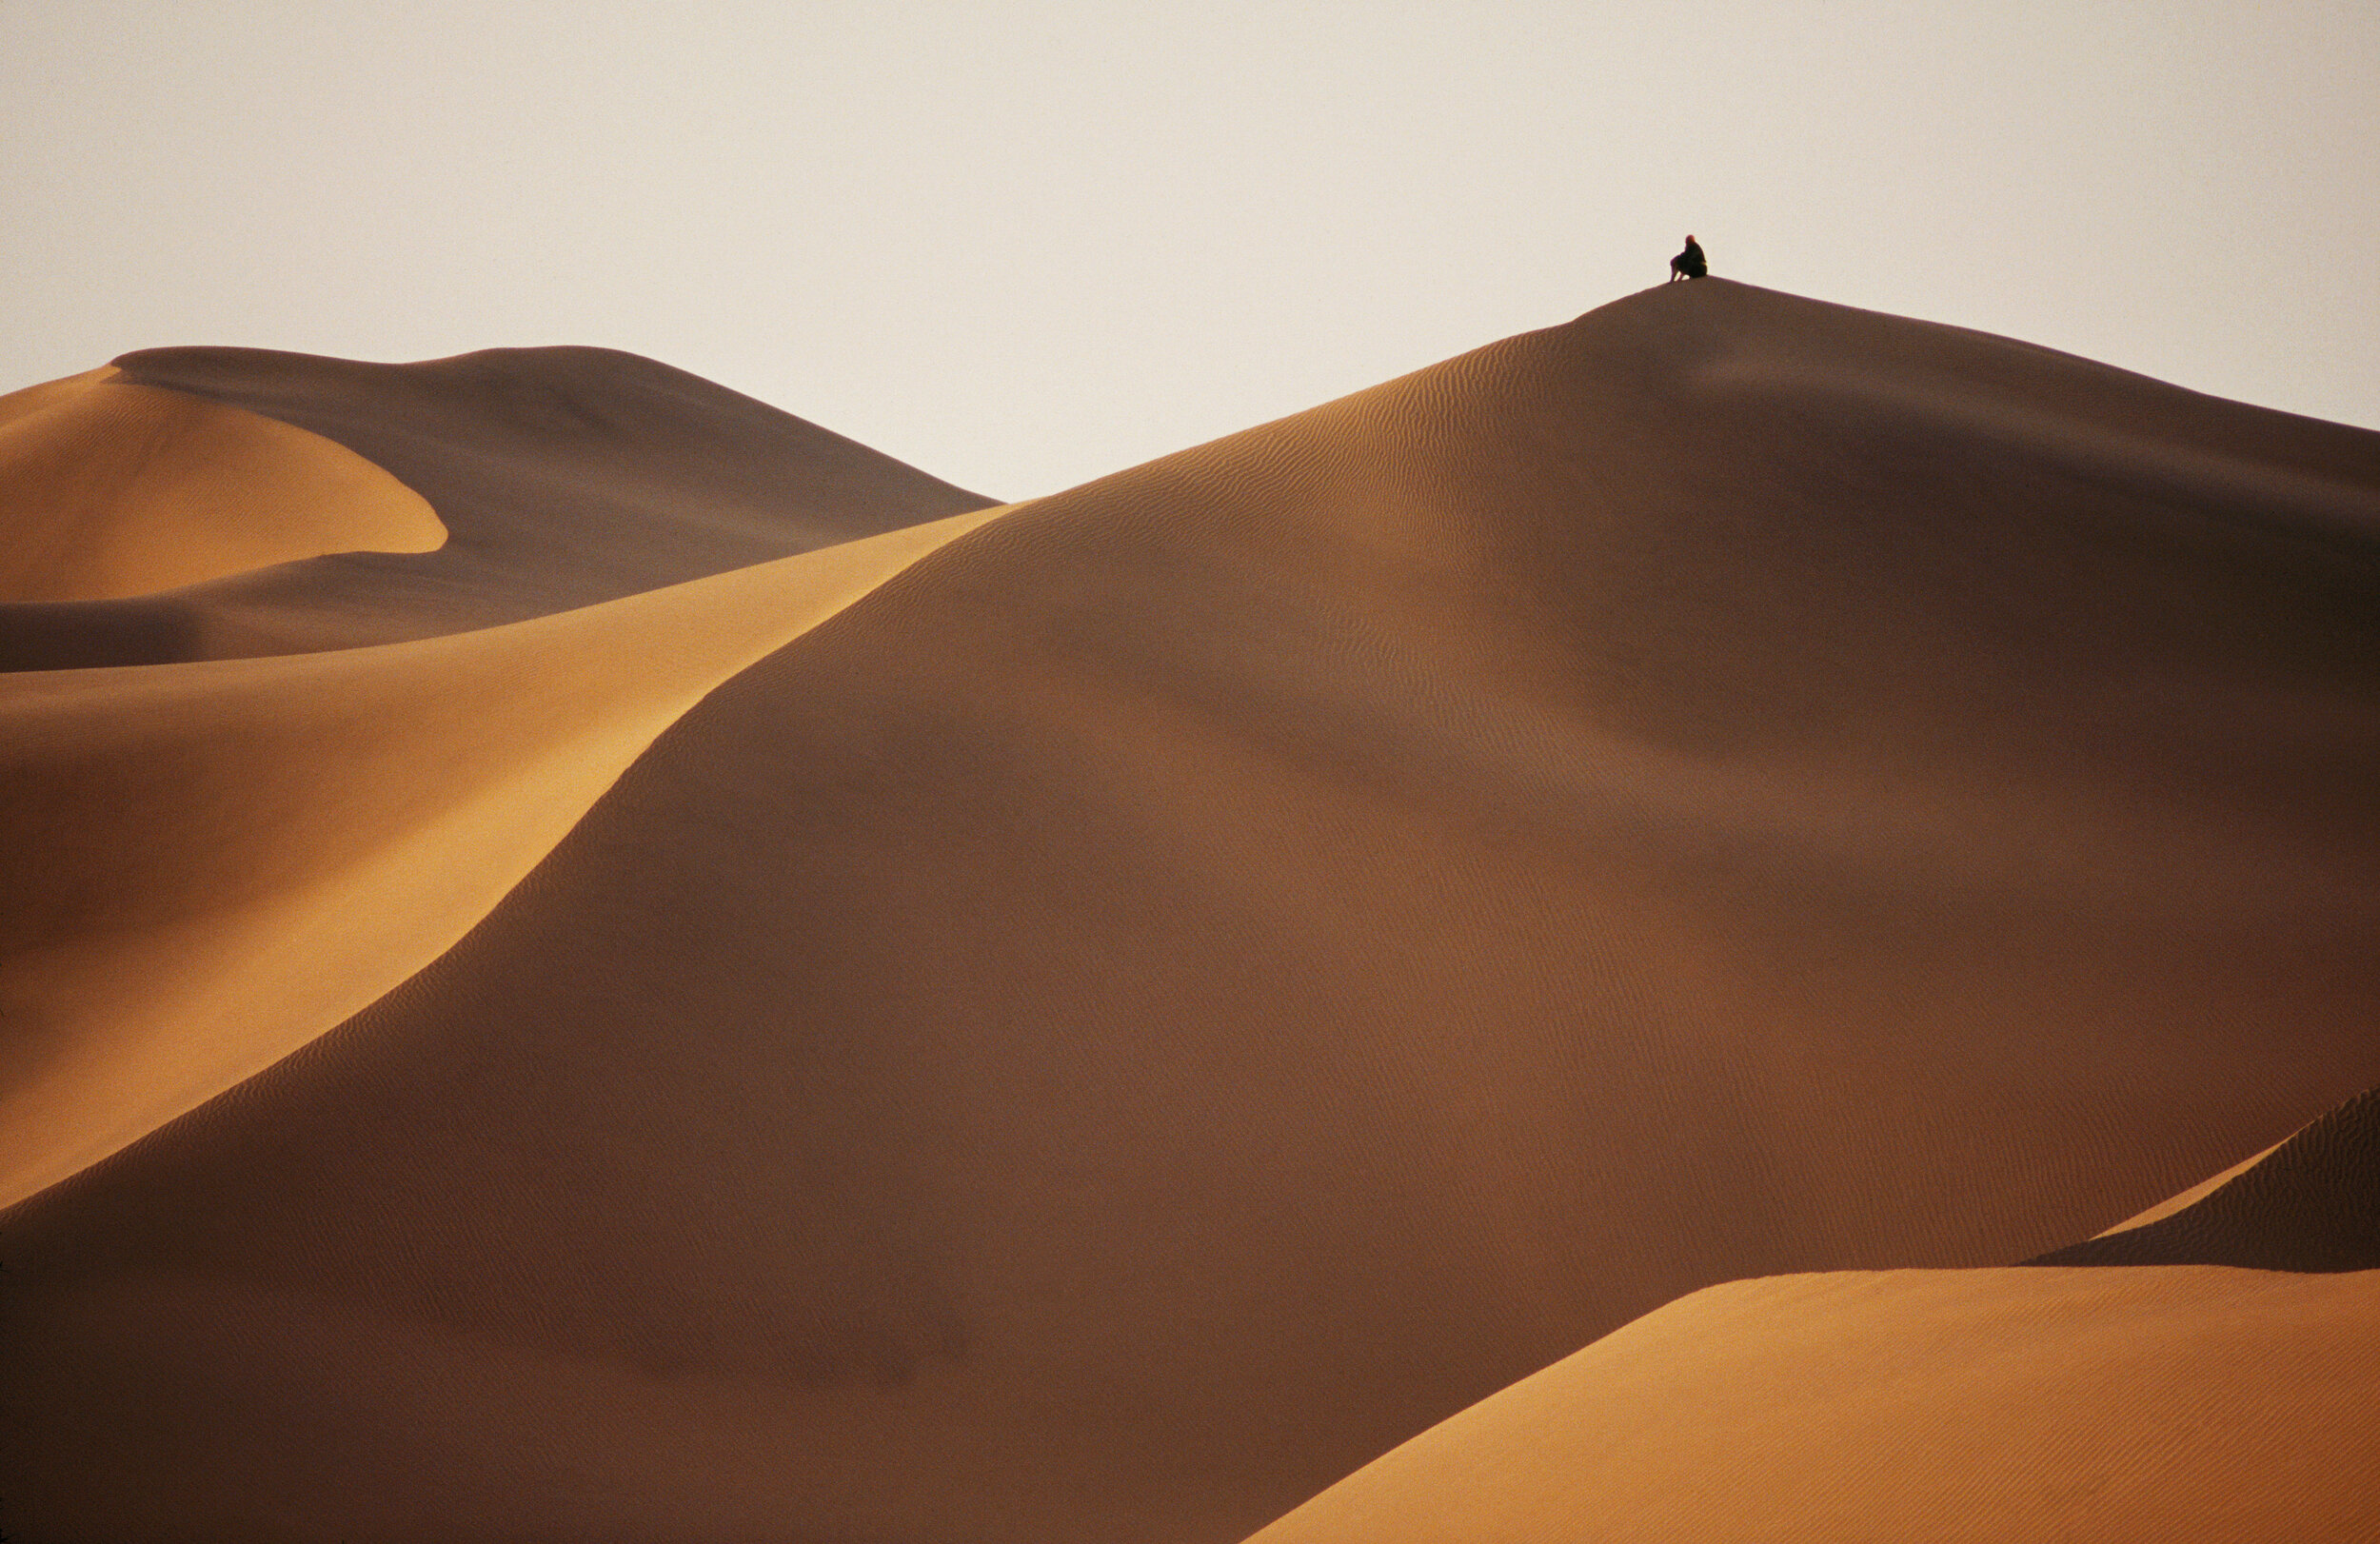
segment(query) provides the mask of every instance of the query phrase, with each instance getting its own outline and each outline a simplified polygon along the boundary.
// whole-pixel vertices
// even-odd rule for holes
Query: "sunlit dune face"
[[[427,552],[446,542],[446,528],[426,500],[379,466],[325,438],[238,407],[118,379],[112,367],[0,397],[0,507],[7,525],[0,545],[0,603],[115,600],[169,589],[283,563],[346,551]]]
[[[97,385],[119,379],[122,373],[118,366],[109,365],[70,376],[40,383],[0,395],[0,427],[47,410],[82,395]]]
[[[2380,1361],[2370,1334],[2374,1291],[2358,1277],[2164,1266],[2117,1270],[1836,1273],[1729,1283],[1681,1299],[1434,1428],[1265,1529],[1248,1544],[1469,1544],[1627,1538],[1706,1544],[1761,1539],[1861,1540],[2337,1540],[2371,1538],[2380,1523],[2369,1413],[2380,1393]]]
[[[252,1074],[369,1002],[454,941],[526,872],[663,728],[712,687],[930,551],[1000,513],[995,508],[519,624],[371,649],[142,668],[0,674],[0,741],[16,752],[0,782],[0,1206],[59,1178]]]

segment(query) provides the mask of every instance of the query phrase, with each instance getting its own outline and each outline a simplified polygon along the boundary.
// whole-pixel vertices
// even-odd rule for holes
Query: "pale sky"
[[[1031,497],[1298,409],[1656,283],[1687,229],[1702,237],[1716,273],[1819,298],[2008,333],[2224,396],[2380,426],[2380,7],[2364,0],[2226,4],[1711,3],[1416,4],[750,3],[643,0],[0,0],[0,275],[13,315],[0,341],[0,390],[87,368],[131,348],[204,342],[401,361],[496,346],[597,343],[650,355],[778,405],[990,496]]]

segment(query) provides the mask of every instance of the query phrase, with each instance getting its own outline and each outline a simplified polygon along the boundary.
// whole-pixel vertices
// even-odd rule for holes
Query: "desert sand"
[[[5,995],[12,1030],[0,1089],[0,1194],[12,1201],[82,1167],[314,1039],[439,956],[525,876],[662,730],[714,686],[995,511],[960,516],[538,620],[412,643],[212,664],[0,676],[0,721],[12,754],[0,799],[0,884],[19,900],[7,913]]]
[[[417,639],[524,620],[640,593],[994,505],[820,427],[653,361],[601,348],[497,349],[409,365],[363,364],[245,348],[147,349],[116,361],[112,384],[184,402],[188,412],[228,407],[242,424],[268,418],[283,441],[304,441],[317,461],[365,462],[433,509],[448,534],[445,542],[307,556],[140,595],[91,597],[110,604],[29,604],[0,608],[0,669],[28,670],[273,655]],[[33,388],[49,404],[88,377]]]
[[[519,350],[398,367],[204,348],[129,355],[100,384],[52,388],[19,424],[109,386],[204,401],[356,456],[426,502],[448,538],[431,552],[335,542],[167,588],[0,605],[9,956],[0,967],[12,1210],[0,1217],[0,1524],[30,1539],[826,1539],[945,1544],[1369,1540],[1913,1536],[1930,1506],[1991,1504],[2005,1537],[2366,1537],[2380,1483],[2353,1412],[2374,1394],[2370,1273],[2169,1263],[2027,1266],[2265,1151],[2380,1080],[2380,435],[2218,401],[2028,345],[1713,281],[1666,287],[1058,495],[1004,508],[675,370],[599,350]],[[2191,1204],[2330,1217],[2315,1180],[2233,1194],[2263,1163]],[[104,465],[52,485],[134,487]]]
[[[1712,1287],[1656,1312],[1418,1438],[1257,1535],[1257,1544],[1546,1544],[1557,1540],[1733,1541],[2082,1540],[2349,1541],[2380,1534],[2380,1477],[2370,1451],[2380,1362],[2370,1333],[2378,1293],[2368,1279],[2253,1271],[2157,1267],[2116,1271],[1903,1271],[1789,1276]]]
[[[124,382],[114,366],[0,397],[0,501],[12,512],[7,547],[0,551],[0,602],[119,600],[282,564],[347,550],[420,553],[441,546],[447,534],[427,502],[387,471],[334,443],[265,416],[187,395]]]
[[[2013,1269],[1833,1273],[1734,1282],[1681,1298],[1431,1430],[1262,1531],[1251,1544],[1473,1544],[1565,1539],[1720,1540],[2346,1540],[2380,1534],[2380,1454],[2370,1441],[2380,1365],[2371,1331],[2380,1301],[2380,1090],[2346,1102],[2276,1147],[2105,1234]]]

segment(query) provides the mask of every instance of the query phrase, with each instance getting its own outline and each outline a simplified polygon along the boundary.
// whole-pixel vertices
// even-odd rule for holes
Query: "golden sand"
[[[120,599],[324,554],[360,550],[416,553],[436,549],[447,534],[428,504],[385,470],[335,443],[265,416],[179,393],[122,382],[111,367],[0,397],[0,507],[8,511],[6,541],[0,543],[0,603]]]

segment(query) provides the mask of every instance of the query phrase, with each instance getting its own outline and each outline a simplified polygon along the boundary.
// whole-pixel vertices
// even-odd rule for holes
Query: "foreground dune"
[[[1713,282],[1669,287],[917,544],[777,645],[722,622],[717,688],[679,676],[607,755],[676,714],[578,819],[557,800],[484,861],[468,830],[434,848],[486,881],[379,960],[437,958],[288,1058],[8,1214],[0,1493],[29,1537],[1230,1541],[1580,1346],[1690,1345],[1742,1324],[1741,1367],[1765,1367],[1754,1321],[1914,1337],[1955,1383],[1998,1331],[2038,1320],[2033,1365],[1969,1383],[1978,1411],[2078,1390],[2041,1438],[2083,1454],[2122,1371],[2211,1323],[2248,1325],[2207,1364],[2210,1394],[2263,1353],[2370,1329],[2366,1298],[2211,1266],[2017,1270],[2265,1147],[2379,1079],[2380,436],[2210,400],[2028,346]],[[471,743],[508,684],[436,704],[429,685],[535,614],[651,668],[636,607],[741,578],[726,493],[687,494],[699,521],[601,506],[585,554],[529,509],[680,419],[490,434],[460,405],[407,419],[416,381],[313,363],[344,393],[327,418],[249,388],[234,404],[338,440],[426,496],[453,536],[436,555],[311,561],[142,601],[20,611],[23,646],[152,663],[24,678],[111,723],[110,684],[218,671],[270,719],[282,672],[409,662],[405,775],[549,755],[604,782],[557,732]],[[367,825],[208,824],[140,784],[56,823],[107,844],[188,829],[189,870],[244,876],[281,842],[356,846]],[[243,1068],[228,1019],[133,1005],[65,1032],[35,1059],[84,1057],[102,1100],[107,1045],[138,1038],[182,1067]],[[2237,1404],[2243,1463],[2370,1392],[2352,1356],[2317,1387]],[[259,925],[237,998],[265,1000],[315,951]],[[1825,1365],[1847,1440],[1890,1415],[1855,1356]],[[1541,1433],[1489,1405],[1481,1463],[1528,1467]],[[1685,1404],[1664,1415],[1679,1475],[1728,1471]],[[442,456],[505,494],[483,544]],[[665,449],[642,506],[667,514],[694,463]],[[1737,1374],[1663,1351],[1685,1386],[1735,1389]],[[1877,1479],[1875,1517],[1910,1518],[1919,1492]],[[383,389],[397,420],[445,426],[368,442]],[[130,903],[101,882],[58,925]],[[2371,1490],[2310,1491],[2336,1524]],[[612,712],[593,691],[555,714],[582,724]]]
[[[2380,1535],[2380,1459],[2370,1419],[2380,1388],[2380,1090],[2351,1100],[2269,1152],[2096,1238],[2031,1262],[2059,1269],[1844,1273],[1731,1282],[1676,1301],[1431,1430],[1264,1530],[1250,1544],[1551,1544],[1596,1540],[2351,1540]]]
[[[2380,1461],[2372,1455],[2370,1413],[2380,1399],[2380,1287],[2365,1277],[2155,1266],[2123,1271],[1907,1271],[1784,1277],[1709,1288],[1656,1312],[1437,1428],[1258,1534],[1252,1544],[1578,1544],[1588,1541],[2346,1541],[2380,1535]]]

